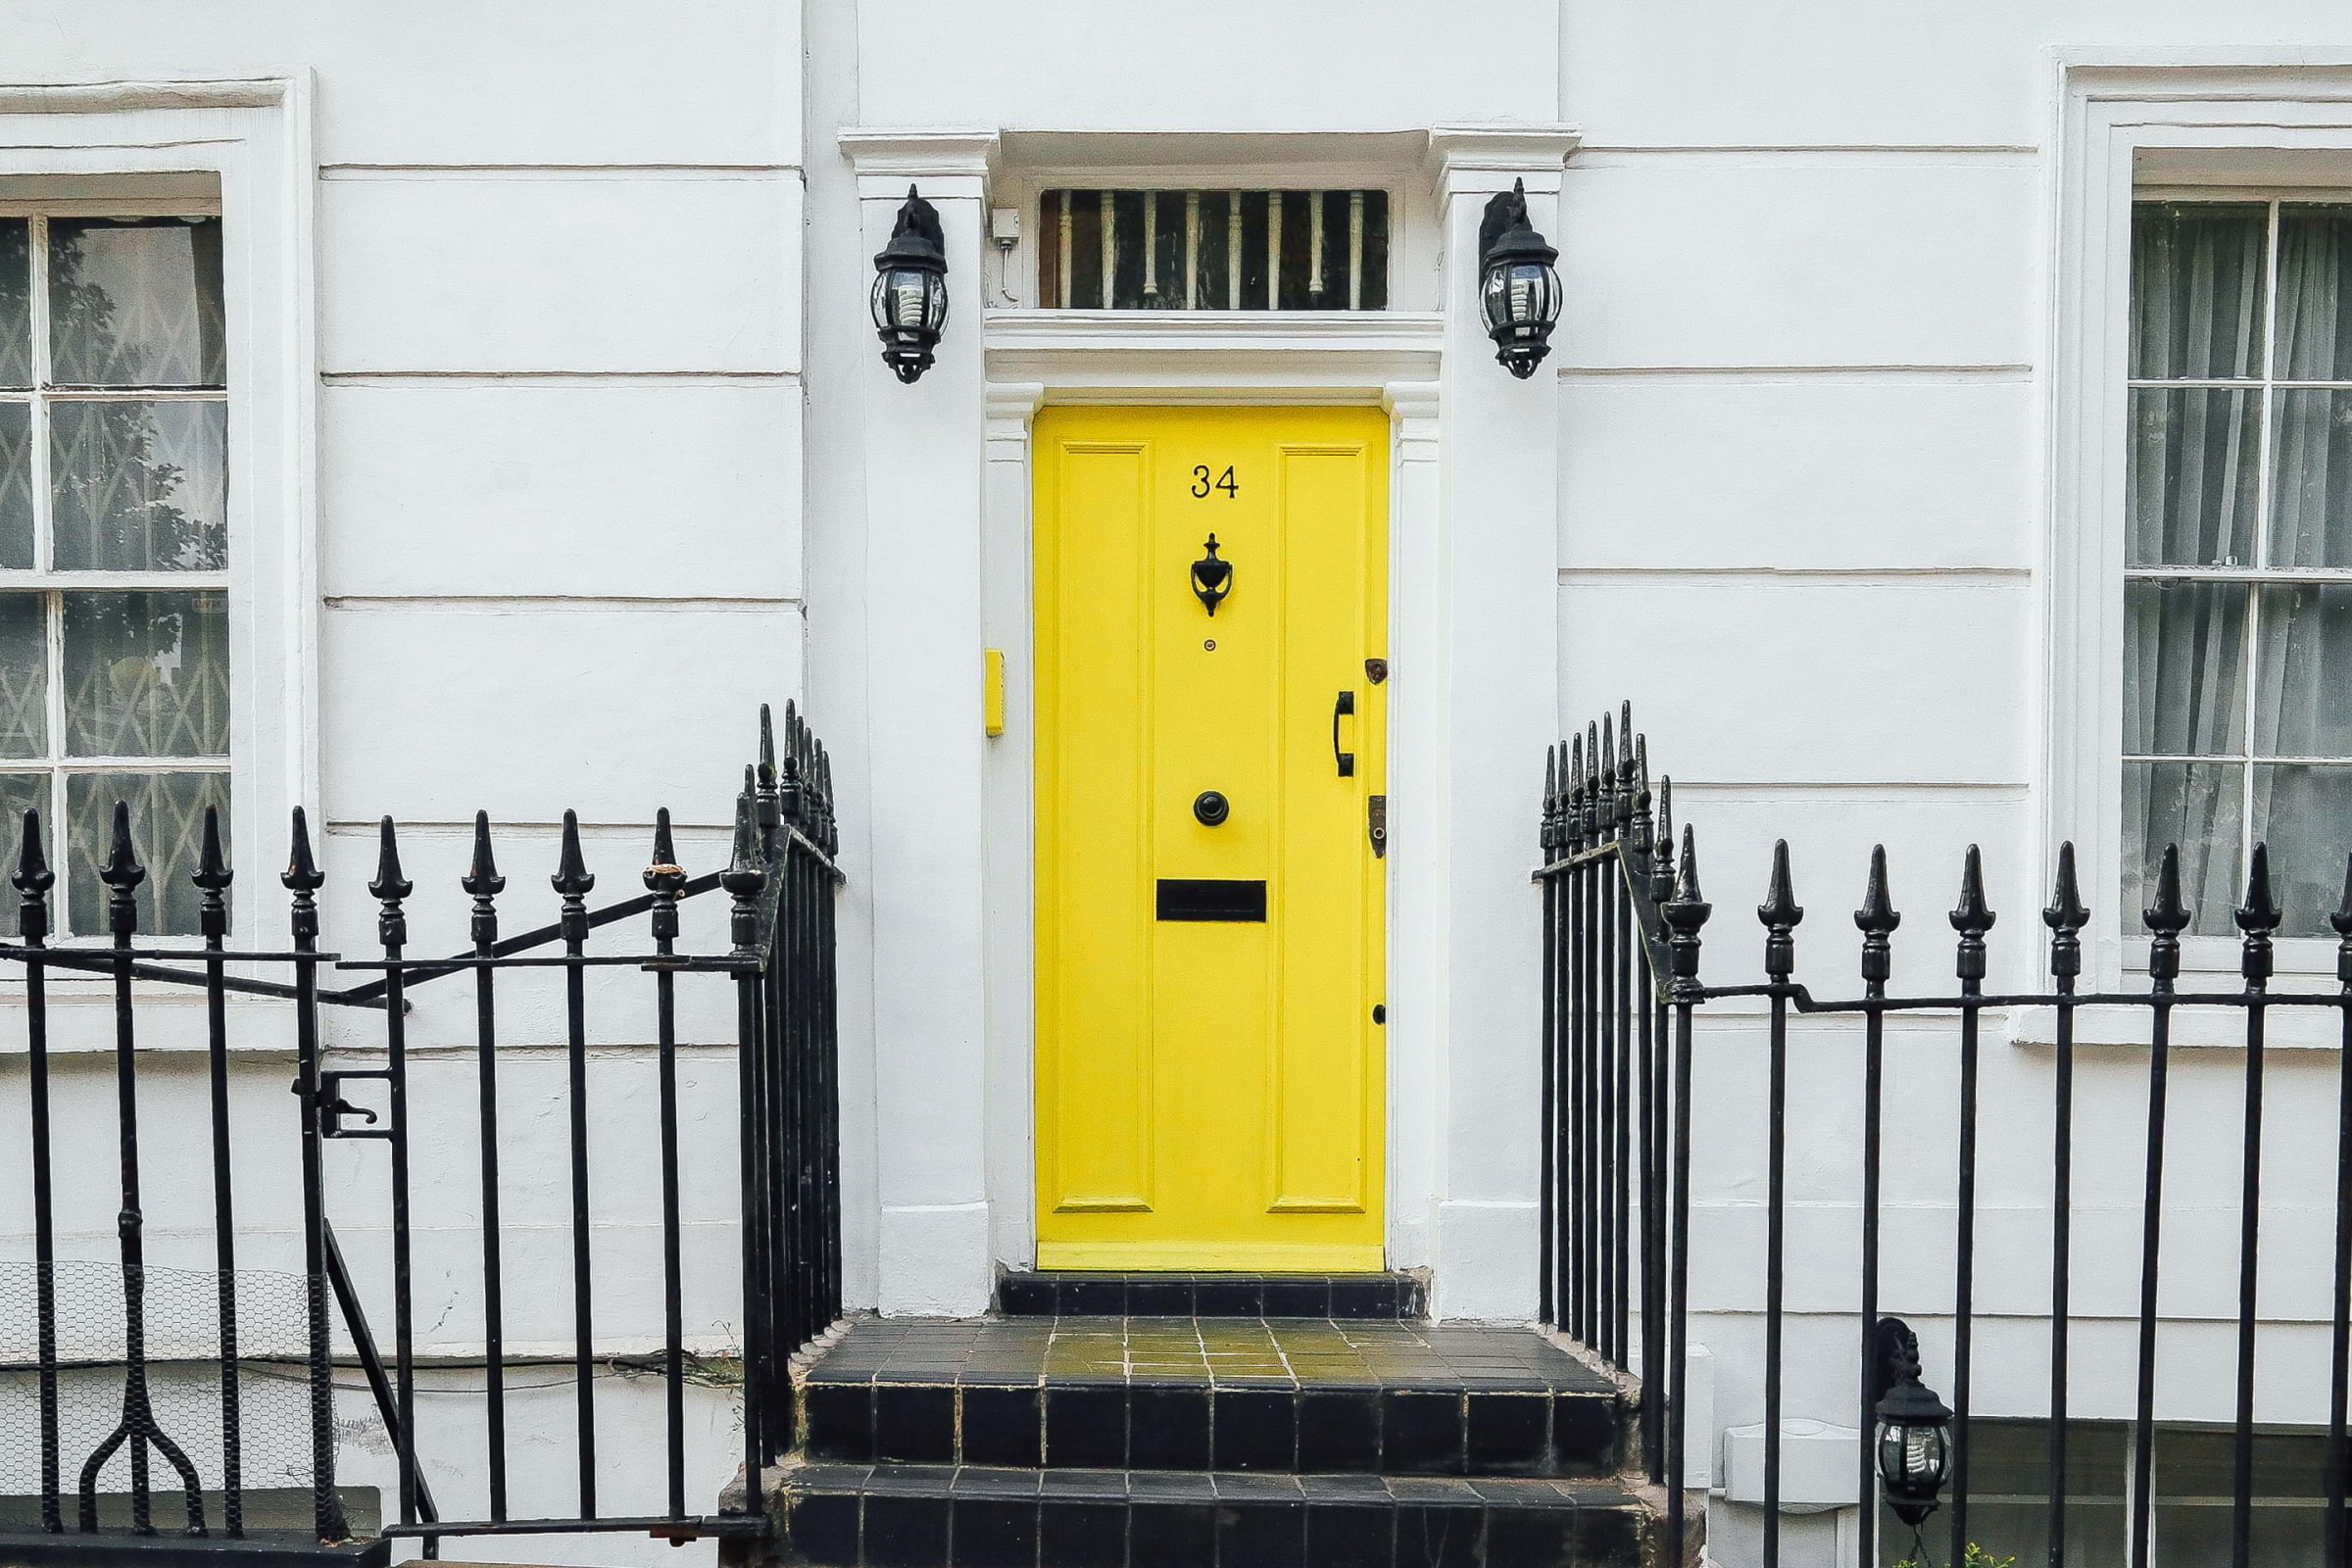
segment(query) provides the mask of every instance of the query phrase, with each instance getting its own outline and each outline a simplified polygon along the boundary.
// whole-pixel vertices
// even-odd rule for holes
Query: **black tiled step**
[[[1576,1478],[1611,1475],[1624,1457],[1622,1400],[1610,1383],[1532,1331],[1473,1324],[1065,1317],[1052,1320],[858,1321],[804,1375],[806,1450],[813,1460],[1152,1471],[1314,1472],[1369,1475]]]
[[[1023,1271],[999,1275],[996,1302],[998,1312],[1016,1317],[1083,1316],[1327,1317],[1348,1320],[1414,1320],[1426,1315],[1426,1287],[1420,1275],[1409,1273],[1166,1273],[1162,1272]]]
[[[823,1568],[1636,1568],[1654,1521],[1640,1500],[1606,1483],[1533,1479],[1463,1479],[1095,1469],[1062,1471],[808,1463],[785,1476],[782,1492],[791,1560]]]

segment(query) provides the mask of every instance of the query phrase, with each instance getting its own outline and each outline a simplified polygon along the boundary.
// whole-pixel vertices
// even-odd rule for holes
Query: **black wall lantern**
[[[934,364],[933,350],[940,338],[948,311],[944,236],[936,209],[911,186],[898,213],[890,240],[874,260],[877,275],[870,298],[871,315],[883,347],[883,359],[902,382],[911,384]]]
[[[1877,1465],[1888,1505],[1906,1523],[1916,1530],[1936,1508],[1951,1468],[1950,1423],[1954,1413],[1920,1380],[1921,1360],[1916,1335],[1902,1320],[1890,1317],[1879,1320],[1876,1335],[1878,1394],[1875,1401]]]
[[[1523,181],[1516,181],[1512,192],[1495,194],[1485,207],[1480,235],[1482,258],[1481,304],[1490,336],[1497,347],[1496,359],[1517,378],[1529,378],[1548,352],[1548,341],[1561,310],[1562,290],[1554,266],[1558,254],[1529,223]]]

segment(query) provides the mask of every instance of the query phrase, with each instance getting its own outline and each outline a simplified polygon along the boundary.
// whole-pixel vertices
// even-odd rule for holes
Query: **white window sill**
[[[116,1048],[113,981],[105,976],[64,978],[52,970],[44,985],[48,1051],[52,1056],[113,1052]],[[210,1049],[204,988],[152,981],[133,981],[137,1030],[134,1043],[139,1052],[204,1053]],[[255,1053],[291,1052],[294,1048],[294,1009],[286,1000],[229,993],[224,1001],[228,1047],[241,1056]],[[0,984],[0,1057],[23,1057],[29,1050],[24,1018],[26,987],[20,976]]]
[[[2340,1007],[2295,1005],[2267,1008],[2265,1048],[2277,1050],[2337,1050],[2343,1045],[2344,1015]],[[2172,1012],[2171,1041],[2175,1048],[2242,1049],[2245,1043],[2246,1009],[2233,1006],[2178,1005]],[[2148,1047],[2152,1009],[2144,1005],[2089,1005],[2075,1009],[2075,1044],[2087,1047]],[[2009,1043],[2023,1047],[2052,1047],[2056,1044],[2057,1008],[2038,1006],[2015,1009],[2010,1015]],[[2211,976],[2210,988],[2192,985],[2199,977],[2183,975],[2180,989],[2235,990],[2235,976]]]

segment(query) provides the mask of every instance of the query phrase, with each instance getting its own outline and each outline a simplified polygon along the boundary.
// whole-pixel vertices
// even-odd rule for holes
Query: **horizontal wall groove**
[[[1674,775],[1674,789],[1678,795],[1693,792],[1732,794],[1880,794],[1915,796],[1941,793],[1956,797],[2026,796],[2033,786],[2025,781],[1939,780],[1838,780],[1746,779],[1689,777],[1678,773]]]
[[[1663,377],[1744,379],[1844,379],[1860,383],[1898,380],[1934,382],[1982,381],[2027,382],[2034,379],[2035,366],[2026,363],[1967,364],[1886,363],[1882,364],[1766,365],[1682,365],[1560,366],[1556,373],[1562,378]]]
[[[1857,143],[1585,144],[1572,154],[1568,166],[1570,172],[1602,157],[1645,158],[1666,157],[1695,159],[1761,156],[1868,160],[1874,162],[1923,158],[1935,161],[1975,162],[2038,158],[2041,148],[2032,144],[1920,143]]]
[[[2032,581],[2034,568],[2023,565],[1970,564],[1898,566],[1796,566],[1762,564],[1719,565],[1585,564],[1560,566],[1556,578],[1561,585],[1605,582],[1609,583],[1722,580],[1788,580],[1840,586],[1869,586],[1895,583],[1963,586],[1984,582],[2020,584]]]
[[[475,826],[472,820],[393,817],[396,830],[424,837],[470,838]],[[584,836],[650,836],[655,824],[650,820],[578,821],[577,827]],[[563,829],[560,820],[512,819],[493,816],[489,824],[494,832],[558,834]],[[330,836],[374,837],[380,830],[380,818],[337,818],[328,819],[323,830]],[[671,826],[676,833],[708,832],[713,834],[732,834],[732,822],[715,819],[702,823],[673,817]]]
[[[548,385],[620,385],[637,384],[758,385],[799,382],[800,370],[710,369],[382,369],[321,370],[318,378],[323,385],[398,386],[524,383]]]
[[[802,166],[791,164],[602,163],[596,164],[395,164],[342,163],[319,165],[320,179],[346,181],[444,180],[512,178],[552,180],[647,179],[770,180],[803,172]]]
[[[328,609],[350,612],[392,611],[408,609],[452,610],[478,612],[516,611],[551,611],[604,612],[679,610],[736,613],[753,613],[800,610],[804,602],[800,598],[781,596],[599,596],[577,595],[381,595],[328,594],[322,601]]]

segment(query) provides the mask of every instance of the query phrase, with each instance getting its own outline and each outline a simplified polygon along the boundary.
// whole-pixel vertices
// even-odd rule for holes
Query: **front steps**
[[[774,1479],[783,1562],[840,1568],[1656,1568],[1659,1501],[1627,1481],[1634,1412],[1619,1387],[1532,1330],[1418,1321],[1420,1283],[1408,1276],[1009,1276],[999,1298],[1006,1314],[983,1320],[856,1320],[799,1378],[802,1446]],[[1191,1294],[1189,1313],[1135,1312],[1178,1286]],[[1265,1315],[1266,1307],[1319,1300],[1318,1315]]]

